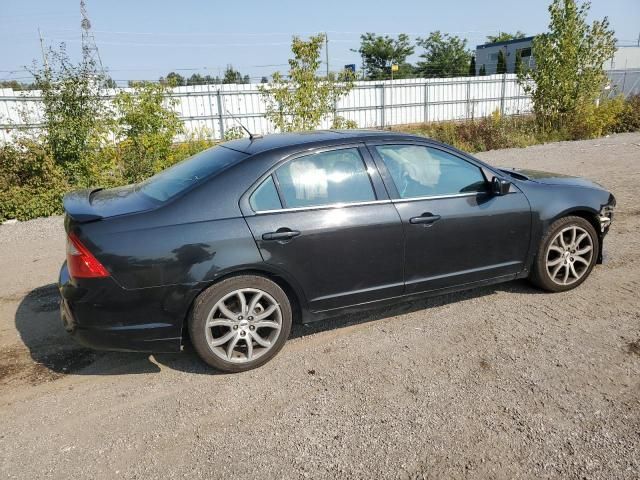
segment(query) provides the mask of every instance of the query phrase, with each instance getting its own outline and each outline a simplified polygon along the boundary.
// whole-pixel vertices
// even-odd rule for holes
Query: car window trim
[[[281,212],[299,211],[308,210],[316,210],[328,208],[341,208],[349,206],[361,206],[369,204],[374,204],[391,203],[391,198],[381,199],[379,190],[371,174],[381,174],[374,160],[372,166],[368,160],[373,160],[369,150],[364,142],[360,141],[358,142],[318,147],[318,148],[301,151],[296,152],[281,159],[273,165],[262,175],[257,180],[241,197],[240,203],[243,203],[242,198],[246,198],[246,203],[251,215],[258,215],[266,213],[271,214]],[[286,202],[282,194],[277,176],[276,171],[287,163],[303,157],[333,151],[341,150],[356,149],[362,161],[365,170],[369,179],[370,184],[375,200],[363,202],[340,202],[322,205],[299,207],[286,207]],[[256,211],[251,205],[249,200],[255,191],[269,176],[272,176],[279,196],[282,207],[281,209]],[[370,172],[370,168],[375,168],[374,172]],[[248,214],[243,213],[245,217]]]
[[[409,145],[436,149],[453,156],[477,168],[487,184],[491,181],[487,178],[487,168],[483,165],[462,156],[438,144],[432,143],[428,141],[423,142],[417,141],[385,141],[367,142],[366,145],[376,164],[385,184],[394,203],[399,203],[395,201],[411,201],[447,198],[452,197],[473,196],[488,193],[481,191],[415,197],[402,198],[393,179],[376,147],[381,146]]]
[[[366,206],[371,205],[390,204],[394,201],[390,199],[383,199],[381,200],[375,200],[363,202],[351,202],[335,203],[324,205],[298,207],[294,207],[271,210],[254,211],[255,216],[260,215],[293,212],[299,212],[311,210],[336,209],[344,208]]]
[[[255,211],[251,202],[253,197],[261,186],[270,179],[274,184],[280,205],[280,208],[276,210],[282,210],[284,207],[283,199],[280,190],[279,184],[273,172],[261,179],[261,181],[257,185],[251,192],[247,197],[250,208]]]

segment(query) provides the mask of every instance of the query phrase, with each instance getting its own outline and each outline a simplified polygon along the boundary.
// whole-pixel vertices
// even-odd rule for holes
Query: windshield
[[[171,198],[201,181],[218,173],[228,166],[247,156],[246,154],[220,146],[217,146],[199,153],[149,178],[138,185],[138,191],[158,201],[163,202]]]

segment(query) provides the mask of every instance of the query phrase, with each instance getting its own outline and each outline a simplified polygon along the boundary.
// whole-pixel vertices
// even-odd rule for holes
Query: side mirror
[[[507,180],[497,177],[493,177],[492,184],[492,191],[494,195],[500,196],[508,194],[511,186],[511,182]]]

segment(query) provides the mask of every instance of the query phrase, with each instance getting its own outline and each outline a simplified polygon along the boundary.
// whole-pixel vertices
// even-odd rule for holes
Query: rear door
[[[528,250],[531,224],[530,206],[524,194],[512,186],[512,192],[501,197],[491,194],[489,180],[477,164],[437,145],[400,143],[371,145],[370,149],[383,175],[403,224],[405,235],[405,293],[423,292],[462,285],[485,280],[514,275],[523,270]]]
[[[367,149],[360,145],[306,152],[288,160],[262,177],[256,188],[247,194],[249,212],[245,212],[247,221],[265,262],[293,277],[303,290],[312,311],[322,311],[398,295],[403,292],[403,229],[397,212],[390,200]]]

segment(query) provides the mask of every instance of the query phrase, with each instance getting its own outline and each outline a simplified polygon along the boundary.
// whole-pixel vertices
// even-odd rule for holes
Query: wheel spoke
[[[584,239],[588,237],[588,234],[586,233],[582,233],[577,239],[575,243],[575,245],[576,247],[580,245],[580,244]]]
[[[215,347],[223,345],[233,338],[236,334],[236,332],[232,330],[230,330],[230,331],[221,337],[218,338],[214,338],[210,343],[211,345]]]
[[[233,339],[229,342],[229,344],[226,350],[228,360],[232,359],[233,352],[238,342],[240,337],[236,334]]]
[[[547,266],[549,267],[557,265],[563,261],[563,257],[559,257],[555,259],[547,262]]]
[[[260,314],[255,317],[255,320],[262,320],[268,318],[278,307],[277,303],[269,307]]]
[[[588,266],[589,266],[590,262],[583,258],[584,257],[579,256],[575,256],[574,259],[576,261],[584,264]]]
[[[209,319],[206,325],[207,327],[212,328],[210,327],[222,326],[232,328],[235,323],[234,321],[227,318],[212,318],[214,319]]]
[[[552,279],[555,279],[560,270],[565,266],[562,262],[561,264],[556,267],[553,271],[551,275]]]
[[[552,244],[549,248],[549,251],[554,251],[561,254],[564,253],[565,250],[561,248],[558,246]]]
[[[566,250],[567,246],[564,239],[564,231],[559,233],[559,242],[561,246],[562,246],[564,250],[565,248]]]
[[[227,318],[231,320],[235,320],[236,319],[238,315],[233,312],[225,305],[224,301],[220,301],[222,302],[219,302],[218,307],[219,311]]]
[[[575,279],[579,279],[580,277],[580,276],[575,269],[575,268],[574,264],[570,264],[570,269],[571,273]]]
[[[568,266],[565,266],[565,272],[563,280],[563,283],[566,284],[568,279],[570,270],[569,270]]]
[[[268,348],[271,346],[271,342],[263,338],[255,331],[254,331],[250,333],[250,334],[256,342],[258,344],[263,347]]]
[[[240,315],[244,315],[247,311],[247,306],[246,297],[243,291],[239,290],[237,292],[237,296],[240,302]]]
[[[577,234],[577,232],[576,227],[573,227],[572,230],[571,241],[570,243],[572,246],[575,245]]]
[[[248,313],[251,314],[254,312],[257,305],[260,300],[263,296],[264,295],[260,292],[259,292],[254,295],[254,296],[251,301],[248,308]]]
[[[253,325],[256,329],[261,328],[265,328],[278,329],[280,328],[280,324],[274,321],[262,320],[263,321],[258,321],[253,323]]]
[[[592,250],[592,246],[590,244],[582,249],[576,251],[575,254],[575,255],[580,256],[585,254],[591,251]]]
[[[247,352],[246,354],[248,362],[252,359],[253,355],[253,342],[250,334],[245,337],[245,341],[247,346]]]

